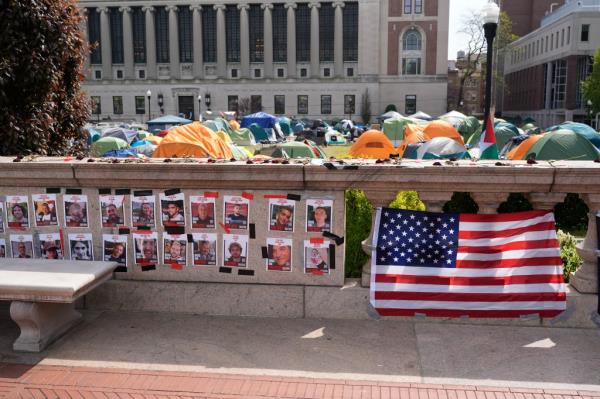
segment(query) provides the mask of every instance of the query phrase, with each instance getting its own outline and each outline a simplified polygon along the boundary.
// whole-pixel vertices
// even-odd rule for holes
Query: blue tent
[[[254,114],[248,115],[242,118],[241,125],[242,128],[250,127],[250,125],[255,124],[262,128],[267,129],[273,128],[277,122],[277,118],[274,116],[263,112],[259,112]]]
[[[102,155],[102,157],[107,157],[126,158],[139,158],[139,155],[137,151],[130,149],[122,149],[120,150],[112,150],[107,152]]]
[[[137,132],[133,130],[129,130],[122,128],[108,128],[102,132],[102,137],[115,137],[124,140],[130,144],[137,139]]]
[[[267,140],[272,142],[277,141],[273,133],[272,135],[273,130],[271,129],[267,129],[263,128],[257,124],[254,123],[250,125],[249,124],[248,129],[253,133],[254,137],[257,142]]]
[[[151,132],[155,129],[163,130],[168,128],[172,126],[183,125],[188,124],[193,122],[191,120],[172,115],[166,115],[152,120],[147,122],[148,128]]]
[[[547,129],[548,132],[563,129],[567,129],[573,131],[589,140],[596,148],[600,149],[600,133],[596,132],[591,126],[581,123],[568,121],[559,125],[551,127]]]

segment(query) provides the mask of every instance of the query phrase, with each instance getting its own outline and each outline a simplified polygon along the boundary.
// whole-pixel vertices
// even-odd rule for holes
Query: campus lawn
[[[326,153],[328,157],[334,157],[339,159],[344,158],[349,158],[349,150],[351,146],[351,144],[349,145],[345,145],[325,146],[321,146],[321,149]]]

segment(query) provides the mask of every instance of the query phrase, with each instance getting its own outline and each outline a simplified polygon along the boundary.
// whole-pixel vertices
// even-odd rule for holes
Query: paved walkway
[[[92,398],[100,399],[183,398],[291,398],[316,399],[320,398],[395,399],[582,399],[600,398],[600,392],[533,389],[397,383],[345,380],[298,378],[286,378],[217,374],[145,371],[121,369],[101,369],[78,367],[12,365],[0,363],[0,399],[27,398],[61,398],[69,399]]]

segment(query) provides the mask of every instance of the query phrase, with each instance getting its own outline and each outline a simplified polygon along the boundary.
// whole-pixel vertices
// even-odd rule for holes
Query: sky
[[[468,39],[465,35],[457,33],[461,28],[463,16],[469,15],[471,11],[480,11],[489,0],[450,0],[449,34],[448,53],[448,60],[455,60],[456,58],[457,51],[462,50],[466,48],[467,40]]]

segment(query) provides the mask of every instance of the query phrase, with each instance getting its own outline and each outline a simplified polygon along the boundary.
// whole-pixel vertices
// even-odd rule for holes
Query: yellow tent
[[[160,142],[164,139],[161,137],[152,135],[147,137],[143,139],[150,142],[156,145],[160,144]]]
[[[350,156],[357,158],[381,158],[385,159],[396,154],[396,150],[391,142],[383,132],[375,130],[369,130],[361,135],[349,150]]]
[[[240,123],[235,120],[230,120],[229,123],[230,128],[233,130],[239,130],[240,128]]]
[[[233,143],[230,137],[226,132],[222,131],[218,131],[216,134],[226,143],[229,144]]]
[[[197,122],[190,124],[179,126],[169,132],[157,147],[153,155],[154,158],[183,157],[203,157],[222,158],[229,159],[233,157],[231,149],[218,135],[208,128]]]

